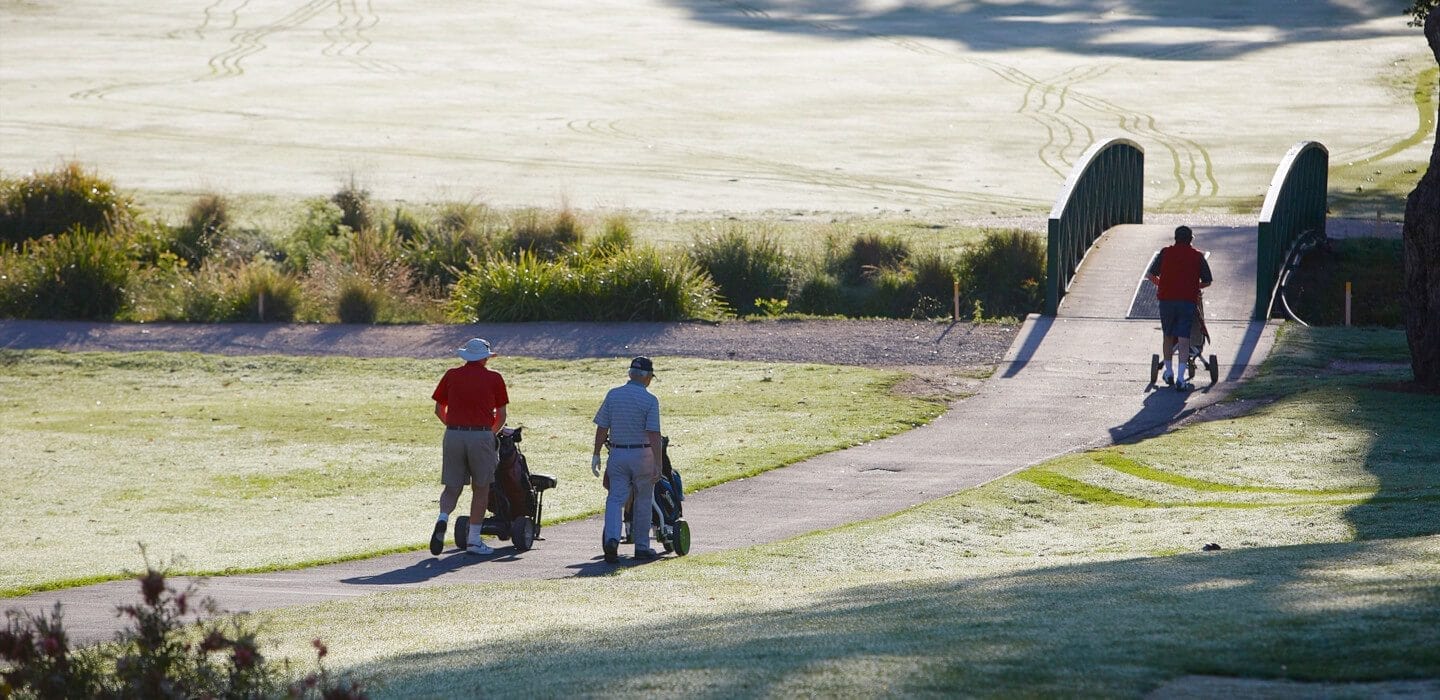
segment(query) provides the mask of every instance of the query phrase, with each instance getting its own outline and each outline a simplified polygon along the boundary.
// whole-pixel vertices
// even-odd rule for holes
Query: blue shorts
[[[1172,301],[1160,300],[1159,305],[1159,310],[1163,335],[1168,337],[1187,338],[1191,337],[1193,319],[1196,313],[1196,303],[1187,301]]]

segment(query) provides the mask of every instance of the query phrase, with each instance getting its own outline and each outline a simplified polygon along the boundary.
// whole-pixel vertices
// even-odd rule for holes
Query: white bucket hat
[[[457,355],[468,362],[482,360],[486,359],[495,355],[492,351],[490,344],[486,340],[479,338],[472,338],[456,351]]]

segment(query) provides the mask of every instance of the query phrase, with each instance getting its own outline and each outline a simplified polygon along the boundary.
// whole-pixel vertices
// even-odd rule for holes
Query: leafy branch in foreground
[[[236,619],[226,623],[209,621],[220,611],[212,598],[198,596],[198,583],[192,582],[182,591],[167,584],[165,572],[148,567],[145,574],[138,576],[143,602],[117,606],[118,615],[130,621],[111,644],[74,649],[64,628],[60,603],[49,613],[6,611],[7,626],[0,634],[0,698],[294,698],[355,699],[368,697],[362,682],[346,676],[334,677],[322,664],[328,650],[319,638],[312,642],[317,652],[317,670],[294,680],[288,660],[273,664],[261,654],[256,640],[258,632]],[[199,630],[190,630],[184,620],[192,616]]]

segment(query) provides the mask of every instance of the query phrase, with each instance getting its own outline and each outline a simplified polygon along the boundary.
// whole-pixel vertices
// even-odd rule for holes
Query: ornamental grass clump
[[[368,697],[366,681],[345,675],[336,677],[323,666],[328,649],[318,638],[311,642],[317,656],[317,670],[296,679],[287,658],[277,665],[260,652],[257,630],[236,619],[228,624],[213,620],[219,610],[212,598],[200,596],[196,582],[181,590],[167,584],[166,573],[151,568],[138,578],[142,595],[141,603],[117,606],[117,614],[128,622],[114,643],[79,649],[72,647],[58,602],[51,613],[6,612],[7,626],[0,633],[0,697],[35,698],[273,698],[357,699]]]
[[[553,260],[577,250],[583,238],[583,228],[574,212],[567,207],[549,216],[535,209],[525,209],[514,216],[505,248],[513,254],[528,252],[546,260]]]
[[[721,318],[728,313],[711,278],[682,254],[665,255],[650,247],[622,250],[604,257],[571,256],[559,261],[545,260],[527,251],[514,258],[493,257],[461,276],[452,289],[446,317],[460,323],[526,321],[654,321]]]
[[[138,217],[132,201],[118,192],[110,181],[74,162],[68,162],[49,172],[36,172],[21,178],[0,177],[0,242],[10,247],[16,247],[25,241],[48,235],[58,235],[78,228],[96,232],[113,233],[127,233]]]
[[[739,226],[732,226],[717,234],[697,239],[690,249],[690,258],[709,274],[732,309],[739,315],[746,316],[758,313],[757,300],[785,298],[789,291],[793,273],[791,262],[775,237],[766,231],[750,232]]]
[[[7,252],[3,284],[7,288],[0,308],[7,316],[42,319],[113,320],[126,306],[126,290],[135,266],[128,256],[125,241],[78,227],[58,235],[26,241],[18,252]]]
[[[406,244],[406,257],[418,283],[444,289],[451,285],[477,261],[486,260],[497,250],[496,235],[505,228],[503,220],[489,208],[479,204],[447,203],[441,207],[431,221],[412,228],[419,220],[405,225],[410,234],[403,233],[397,216],[396,232]]]
[[[1045,245],[1039,236],[1019,230],[998,230],[987,233],[979,244],[966,250],[960,257],[958,275],[961,286],[962,308],[968,308],[977,301],[988,317],[1021,317],[1039,310],[1043,301],[1045,274]]]
[[[189,207],[184,224],[175,229],[173,239],[174,252],[186,261],[190,267],[197,268],[226,236],[232,225],[230,205],[226,199],[216,194],[205,194],[196,199]]]

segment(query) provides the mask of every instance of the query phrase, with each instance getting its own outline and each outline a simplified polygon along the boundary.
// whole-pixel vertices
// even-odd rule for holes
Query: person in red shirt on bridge
[[[435,405],[435,414],[446,426],[442,447],[442,492],[440,496],[440,510],[430,543],[430,552],[437,557],[442,552],[449,515],[456,505],[465,485],[472,485],[467,552],[486,556],[494,551],[482,541],[481,529],[488,503],[489,490],[498,462],[496,435],[506,422],[508,399],[505,383],[500,374],[486,367],[487,360],[494,355],[488,342],[480,338],[473,338],[455,352],[467,363],[447,371],[432,394]]]
[[[1190,391],[1194,388],[1185,375],[1185,370],[1189,363],[1191,331],[1202,289],[1209,286],[1213,279],[1205,254],[1191,246],[1193,232],[1188,226],[1176,227],[1174,234],[1175,244],[1161,250],[1147,272],[1147,278],[1156,285],[1163,336],[1164,380],[1178,391]],[[1180,368],[1178,377],[1172,369],[1172,352],[1178,349]]]

